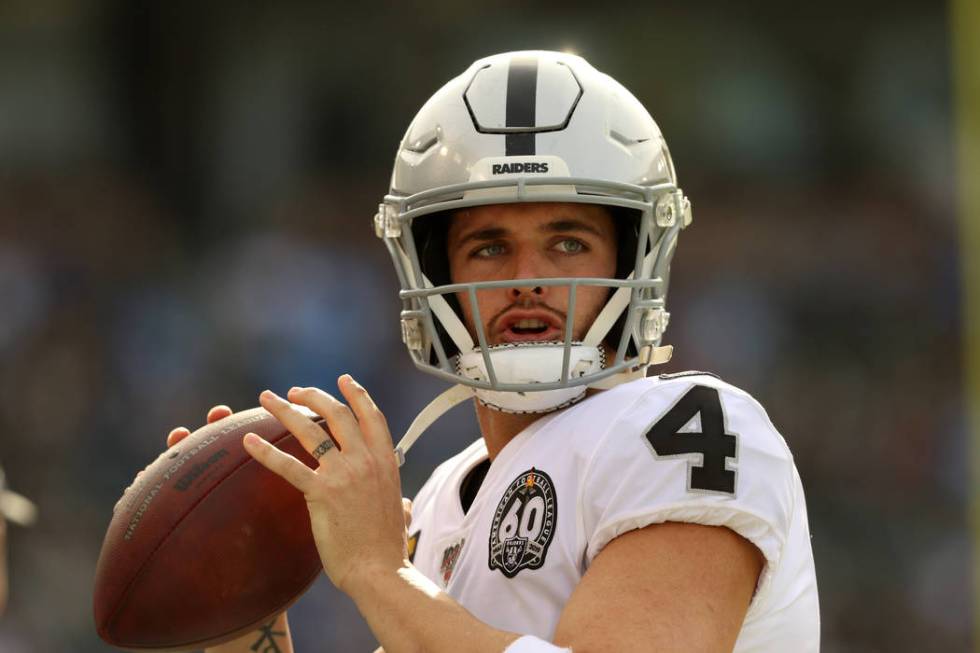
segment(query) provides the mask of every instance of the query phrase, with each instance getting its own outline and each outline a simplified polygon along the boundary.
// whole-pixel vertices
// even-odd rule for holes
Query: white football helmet
[[[646,366],[669,359],[670,348],[659,346],[669,318],[665,304],[670,263],[679,231],[691,222],[691,205],[677,186],[672,160],[658,126],[637,99],[621,85],[576,55],[544,51],[502,53],[479,60],[429,98],[411,123],[396,154],[390,189],[374,218],[376,232],[389,249],[400,283],[402,337],[417,368],[458,385],[423,411],[398,449],[402,454],[421,431],[450,406],[473,394],[490,407],[513,412],[548,412],[582,399],[588,387],[605,388],[645,374]],[[581,342],[572,341],[573,324],[566,324],[563,342],[489,345],[482,323],[471,334],[460,317],[458,301],[470,301],[475,316],[477,290],[530,285],[527,279],[456,284],[448,278],[444,234],[432,233],[447,224],[435,218],[470,206],[521,202],[576,202],[606,205],[627,225],[618,227],[620,255],[618,278],[571,278],[533,279],[535,286],[566,286],[569,290],[569,323],[578,287],[597,286],[611,288],[609,299]]]

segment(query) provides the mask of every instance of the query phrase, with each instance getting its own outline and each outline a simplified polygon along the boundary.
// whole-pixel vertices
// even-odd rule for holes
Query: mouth
[[[542,311],[513,313],[504,316],[500,324],[500,328],[495,334],[495,340],[502,343],[515,342],[529,342],[560,341],[563,337],[562,323],[557,317]]]

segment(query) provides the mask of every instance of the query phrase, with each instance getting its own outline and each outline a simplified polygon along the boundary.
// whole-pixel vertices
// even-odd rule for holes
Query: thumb
[[[402,498],[402,502],[405,525],[406,529],[410,526],[412,519],[412,501],[407,498]]]

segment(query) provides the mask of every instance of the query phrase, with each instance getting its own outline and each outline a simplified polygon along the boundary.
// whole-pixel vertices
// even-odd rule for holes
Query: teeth
[[[525,329],[533,329],[538,328],[547,327],[547,323],[541,320],[537,319],[520,319],[514,326],[514,328]]]

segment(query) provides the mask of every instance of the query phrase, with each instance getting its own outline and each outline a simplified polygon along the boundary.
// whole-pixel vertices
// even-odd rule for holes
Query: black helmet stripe
[[[526,127],[532,129],[536,126],[536,95],[538,64],[537,57],[514,57],[509,62],[507,82],[506,111],[506,127]],[[535,155],[535,135],[533,131],[505,133],[505,156]]]

